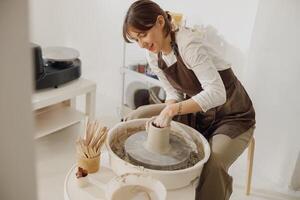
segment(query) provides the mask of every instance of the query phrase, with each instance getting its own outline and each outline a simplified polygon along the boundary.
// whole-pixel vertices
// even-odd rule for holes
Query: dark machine
[[[49,50],[48,56],[43,54],[42,50],[40,46],[32,43],[31,45],[33,52],[33,60],[35,76],[35,88],[37,89],[52,88],[56,88],[63,84],[79,78],[81,75],[81,62],[78,57],[79,57],[79,53],[75,50],[70,48],[60,47],[56,47]]]

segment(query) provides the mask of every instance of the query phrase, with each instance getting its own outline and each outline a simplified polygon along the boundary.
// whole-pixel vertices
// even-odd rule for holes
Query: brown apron
[[[204,135],[207,139],[216,134],[225,134],[232,138],[234,138],[251,128],[255,123],[255,112],[251,101],[243,86],[234,74],[231,68],[222,71],[218,71],[224,84],[226,91],[226,103],[220,106],[210,109],[206,112],[201,112],[180,116],[178,116],[177,120],[194,128]],[[203,90],[199,81],[193,71],[186,67],[179,53],[178,47],[175,41],[175,33],[171,31],[171,36],[172,40],[171,45],[178,61],[169,67],[168,67],[162,58],[162,53],[158,53],[158,66],[163,72],[170,83],[176,90],[185,94],[186,99],[191,97],[197,94]]]

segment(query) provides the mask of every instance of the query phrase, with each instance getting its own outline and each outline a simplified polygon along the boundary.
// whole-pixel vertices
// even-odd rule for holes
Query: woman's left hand
[[[170,126],[170,123],[172,119],[176,114],[176,104],[170,104],[165,107],[156,118],[154,121],[154,123],[157,127],[161,127],[161,128]]]

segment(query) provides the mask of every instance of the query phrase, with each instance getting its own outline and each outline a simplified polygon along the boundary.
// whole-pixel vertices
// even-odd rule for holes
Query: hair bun
[[[172,18],[169,11],[165,11],[167,18],[171,23],[172,19]]]

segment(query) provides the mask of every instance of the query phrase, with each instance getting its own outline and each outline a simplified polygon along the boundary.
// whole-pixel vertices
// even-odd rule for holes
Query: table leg
[[[86,108],[85,106],[86,112],[86,114],[92,121],[95,117],[95,107],[96,95],[96,91],[95,89],[90,92],[86,94]]]
[[[69,106],[75,109],[76,109],[76,97],[73,98],[68,100],[67,100],[63,102],[65,106],[66,105]]]

